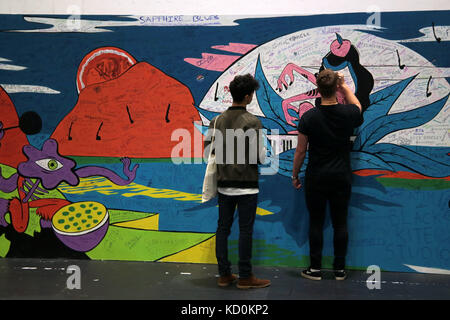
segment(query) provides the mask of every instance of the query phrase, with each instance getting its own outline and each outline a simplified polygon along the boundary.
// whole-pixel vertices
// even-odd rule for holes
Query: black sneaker
[[[322,280],[322,273],[319,269],[319,271],[311,271],[311,267],[306,268],[308,269],[302,271],[301,274],[302,277],[312,280]]]
[[[345,280],[347,276],[347,274],[345,270],[334,270],[334,275],[336,280]]]

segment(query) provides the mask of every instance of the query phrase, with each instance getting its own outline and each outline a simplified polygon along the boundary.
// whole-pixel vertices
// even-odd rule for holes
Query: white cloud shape
[[[8,93],[21,93],[25,92],[30,93],[35,93],[54,94],[60,94],[60,92],[51,88],[43,86],[32,85],[12,84],[0,84],[1,87]]]
[[[11,64],[10,62],[12,62],[11,60],[1,57],[0,58],[0,70],[15,71],[20,71],[26,69],[28,68],[26,67],[20,66]],[[5,62],[7,63],[2,63]]]
[[[10,30],[7,32],[25,32],[23,33],[44,32],[54,33],[61,32],[78,32],[87,33],[112,32],[112,30],[104,29],[107,27],[145,26],[234,26],[239,24],[234,21],[241,18],[258,18],[275,17],[273,16],[230,16],[208,15],[162,15],[154,16],[150,15],[134,16],[124,16],[122,17],[133,18],[133,21],[122,21],[112,20],[108,21],[96,20],[87,20],[78,15],[73,15],[66,18],[28,17],[24,17],[25,22],[38,23],[50,25],[51,27],[36,29]]]
[[[419,29],[419,33],[420,32],[425,35],[420,37],[409,39],[401,40],[397,41],[403,43],[408,42],[424,42],[437,41],[436,36],[441,41],[449,41],[450,39],[450,26],[435,26],[433,31],[433,27],[427,27]]]

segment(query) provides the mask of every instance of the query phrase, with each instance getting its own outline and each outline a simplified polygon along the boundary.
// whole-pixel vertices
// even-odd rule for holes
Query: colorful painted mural
[[[206,165],[203,159],[203,139],[211,119],[232,104],[228,84],[236,74],[252,73],[261,84],[248,110],[258,116],[267,132],[268,162],[263,166],[254,235],[254,265],[306,267],[309,263],[308,230],[309,220],[303,193],[292,188],[290,182],[298,121],[307,110],[316,107],[316,74],[325,67],[343,72],[363,106],[364,123],[354,131],[351,156],[354,184],[350,207],[348,268],[362,269],[375,264],[388,271],[447,272],[450,268],[450,106],[449,11],[381,12],[381,25],[369,24],[367,13],[281,17],[207,16],[82,16],[75,25],[62,16],[0,15],[0,117],[0,257],[68,258],[203,263],[215,263],[215,232],[217,221],[217,201],[201,203],[201,186]],[[324,245],[325,267],[330,266],[333,254],[331,222],[327,219]],[[233,259],[237,260],[238,224],[233,227],[230,242]]]

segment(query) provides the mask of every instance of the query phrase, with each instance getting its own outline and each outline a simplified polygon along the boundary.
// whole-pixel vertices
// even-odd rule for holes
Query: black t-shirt
[[[323,174],[351,174],[350,157],[351,145],[350,138],[354,129],[362,124],[363,118],[358,107],[353,104],[338,104],[334,105],[319,105],[309,110],[300,118],[297,130],[308,137],[309,147],[309,156],[306,174],[322,175]]]

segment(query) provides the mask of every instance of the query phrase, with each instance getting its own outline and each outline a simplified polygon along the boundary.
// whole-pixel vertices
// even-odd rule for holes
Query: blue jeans
[[[234,218],[236,206],[239,213],[239,276],[242,278],[247,278],[251,276],[252,270],[251,260],[252,254],[252,241],[253,227],[255,219],[257,206],[257,194],[230,196],[218,193],[219,215],[217,232],[216,233],[216,255],[218,263],[219,276],[231,275],[231,264],[228,258],[228,237],[230,233]]]

